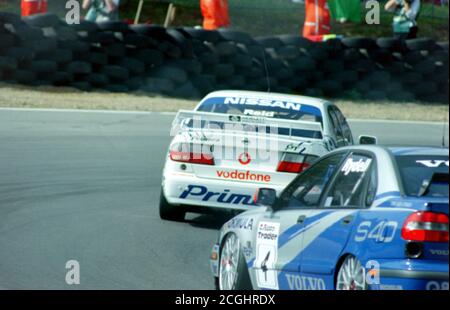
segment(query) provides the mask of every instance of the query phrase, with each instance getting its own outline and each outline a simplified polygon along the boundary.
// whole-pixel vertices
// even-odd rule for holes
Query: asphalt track
[[[208,260],[210,248],[217,237],[217,230],[226,219],[226,215],[217,217],[190,215],[185,223],[164,222],[159,219],[158,208],[161,175],[166,149],[170,140],[169,130],[173,115],[145,113],[64,112],[0,109],[0,288],[7,289],[212,289],[213,285],[209,270]],[[377,135],[383,144],[440,146],[443,129],[442,124],[374,121],[351,121],[355,137],[362,133]],[[65,263],[73,258],[80,263],[81,285],[70,286],[65,283]]]

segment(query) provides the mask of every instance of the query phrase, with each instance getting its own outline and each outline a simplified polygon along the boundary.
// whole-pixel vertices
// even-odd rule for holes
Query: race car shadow
[[[219,230],[222,226],[225,223],[235,216],[235,214],[228,212],[215,212],[217,213],[205,214],[188,214],[186,217],[185,222],[189,224],[194,227],[199,228],[215,230]]]

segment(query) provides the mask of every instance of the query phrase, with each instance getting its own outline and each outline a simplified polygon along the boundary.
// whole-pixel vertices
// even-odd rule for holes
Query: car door
[[[360,210],[367,208],[371,203],[376,192],[376,164],[375,157],[368,153],[355,153],[350,154],[344,161],[335,177],[325,190],[320,204],[316,209],[323,211],[324,216],[317,221],[311,217],[304,222],[306,226],[315,226],[304,234],[303,244],[304,250],[301,262],[301,273],[303,277],[313,277],[321,280],[325,289],[332,289],[334,284],[334,271],[337,263],[348,240],[351,230]]]
[[[311,210],[319,204],[322,194],[328,182],[333,176],[347,152],[341,152],[326,157],[315,164],[298,177],[283,191],[280,197],[280,209],[275,212],[268,211],[261,219],[258,224],[258,230],[256,236],[256,241],[255,277],[259,288],[276,289],[296,289],[291,277],[297,276],[300,268],[301,259],[303,231],[305,227],[305,220],[310,216]],[[313,212],[318,215],[321,211]]]

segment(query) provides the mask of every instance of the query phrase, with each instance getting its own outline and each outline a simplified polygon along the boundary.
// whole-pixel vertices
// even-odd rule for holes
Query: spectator
[[[330,23],[330,14],[327,2],[326,0],[305,0],[305,20],[303,30],[303,37],[313,41],[322,41],[324,36],[329,35],[331,30]]]
[[[89,11],[87,13],[84,19],[95,22],[104,21],[115,21],[119,20],[119,8],[120,0],[83,0],[82,8]]]
[[[207,30],[214,30],[219,28],[228,27],[230,26],[229,14],[228,9],[228,0],[200,0],[201,11],[204,19],[203,24],[203,28]]]
[[[47,0],[21,0],[21,15],[24,16],[28,16],[41,13],[46,13],[47,11]]]
[[[417,21],[420,9],[420,0],[389,0],[385,6],[385,10],[394,12],[393,25],[393,30],[394,36],[398,38],[403,40],[408,39],[412,39],[417,37],[418,30]]]

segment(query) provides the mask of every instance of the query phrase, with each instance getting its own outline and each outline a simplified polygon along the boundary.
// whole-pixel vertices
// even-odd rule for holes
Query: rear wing
[[[315,122],[296,120],[277,119],[255,116],[225,114],[221,113],[201,112],[196,111],[180,110],[173,121],[171,133],[174,135],[184,130],[207,129],[205,128],[188,128],[188,124],[190,120],[197,121],[201,124],[204,122],[210,122],[234,125],[240,124],[243,125],[271,128],[285,128],[289,130],[288,136],[291,137],[294,130],[302,130],[318,132],[323,138],[323,131],[321,123]]]

